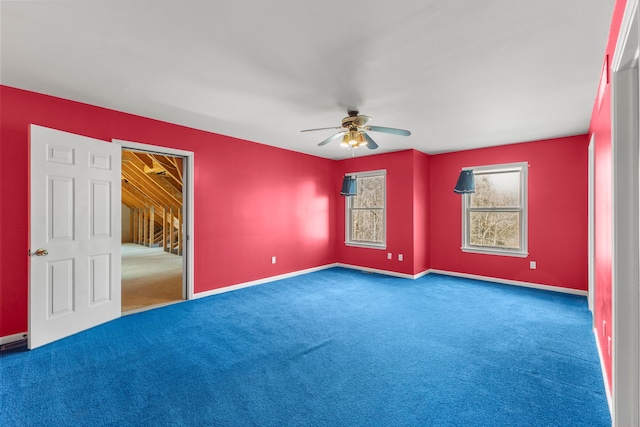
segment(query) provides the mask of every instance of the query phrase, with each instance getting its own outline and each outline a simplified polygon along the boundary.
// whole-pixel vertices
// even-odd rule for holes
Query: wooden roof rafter
[[[171,186],[173,192],[182,194],[182,171],[176,166],[182,163],[182,159],[162,155],[131,151],[125,151],[122,158],[127,162],[134,164],[141,171],[151,175],[155,174],[164,178],[157,181]]]
[[[182,209],[182,158],[127,150],[123,150],[122,161],[122,203],[132,209],[154,209],[153,222],[159,225],[163,225],[163,219],[173,223],[173,228],[180,229],[180,223],[179,216]],[[172,212],[174,216],[167,216]]]
[[[181,168],[178,167],[178,164],[182,165],[182,159],[174,157],[167,156],[155,154],[154,155],[150,155],[153,161],[154,160],[165,169],[167,177],[170,177],[180,190],[182,189],[182,175]]]
[[[182,204],[181,195],[176,195],[170,192],[148,174],[145,173],[131,163],[123,162],[122,169],[122,176],[126,179],[135,184],[138,189],[150,198],[162,205],[169,206],[181,206]]]

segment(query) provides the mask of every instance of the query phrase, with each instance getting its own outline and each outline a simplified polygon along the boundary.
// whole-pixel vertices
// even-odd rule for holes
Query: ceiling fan
[[[318,146],[322,146],[342,137],[341,145],[347,148],[354,149],[363,145],[372,150],[378,148],[378,144],[365,132],[369,131],[380,132],[404,136],[412,135],[410,131],[401,129],[386,127],[367,125],[371,121],[371,117],[364,115],[360,115],[358,111],[353,110],[348,112],[348,116],[342,119],[342,125],[339,127],[328,127],[302,130],[301,132],[306,132],[330,129],[344,129],[319,143]]]

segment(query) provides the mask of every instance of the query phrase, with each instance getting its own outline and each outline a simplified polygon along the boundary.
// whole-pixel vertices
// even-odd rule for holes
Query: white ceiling
[[[412,130],[412,137],[369,132],[381,148],[377,150],[358,149],[357,156],[414,148],[429,154],[586,133],[599,82],[614,0],[316,0],[221,0],[0,1],[1,26],[1,54],[0,83],[8,85],[336,160],[351,156],[337,141],[319,148],[317,143],[334,134],[332,130],[302,133],[302,129],[337,126],[350,108],[372,117],[371,124]]]

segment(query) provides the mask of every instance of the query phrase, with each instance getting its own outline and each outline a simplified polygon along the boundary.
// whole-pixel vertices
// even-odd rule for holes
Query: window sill
[[[345,245],[351,247],[357,247],[373,249],[386,250],[386,244],[376,244],[360,242],[345,242]]]
[[[490,255],[507,256],[525,258],[529,256],[528,252],[513,251],[496,249],[475,248],[469,247],[461,247],[461,250],[466,253],[473,253]]]

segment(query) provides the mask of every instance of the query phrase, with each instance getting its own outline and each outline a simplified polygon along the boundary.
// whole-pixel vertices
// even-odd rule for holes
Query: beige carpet
[[[182,300],[182,282],[183,260],[181,256],[176,255],[165,252],[160,248],[150,248],[140,245],[128,243],[123,243],[121,247],[122,261],[122,312],[137,311],[154,306],[163,305]]]

